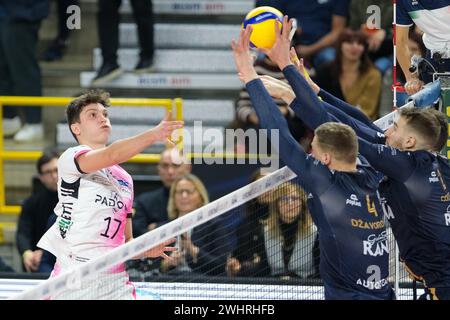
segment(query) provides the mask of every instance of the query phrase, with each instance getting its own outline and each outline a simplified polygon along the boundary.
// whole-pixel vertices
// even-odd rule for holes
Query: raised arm
[[[397,25],[396,29],[397,43],[397,58],[406,78],[405,89],[408,95],[411,95],[419,91],[423,88],[424,83],[418,77],[418,73],[412,73],[409,71],[411,56],[408,45],[409,37],[409,26]]]
[[[314,129],[324,123],[331,121],[335,121],[328,113],[325,107],[304,78],[299,72],[294,65],[288,65],[283,69],[283,73],[294,91],[297,101],[295,101],[290,105],[298,117],[304,121],[306,125],[313,129]]]
[[[77,157],[77,161],[80,171],[84,173],[89,173],[127,161],[132,157],[138,154],[152,144],[158,141],[165,142],[171,135],[174,130],[182,128],[184,122],[180,121],[170,121],[171,113],[169,112],[159,125],[142,133],[129,138],[127,138],[116,141],[109,146],[97,149],[84,153]]]
[[[358,137],[360,137],[372,143],[376,143],[385,144],[385,137],[384,133],[380,130],[374,130],[373,126],[369,126],[359,120],[352,117],[346,113],[332,105],[324,101],[321,102],[327,107],[325,107],[329,114],[336,118],[338,122],[341,122],[348,125],[354,129]]]
[[[239,38],[236,43],[233,39],[232,46],[236,66],[240,76],[241,80],[243,80],[250,95],[254,107],[260,120],[261,127],[270,130],[279,129],[280,140],[277,147],[283,160],[299,177],[299,182],[308,192],[321,193],[329,187],[332,175],[329,169],[318,161],[316,161],[309,156],[304,151],[291,135],[288,129],[287,123],[277,106],[265,88],[254,69],[249,49],[249,39],[252,29],[249,25],[246,29],[241,31]],[[278,141],[272,141],[273,144]]]
[[[330,121],[341,122],[351,126],[360,137],[376,143],[383,142],[384,136],[381,130],[377,127],[361,112],[354,107],[337,98],[331,99],[334,103],[329,103],[325,101],[320,101],[307,81],[293,65],[288,65],[283,71],[297,98],[290,106],[294,111],[305,123],[314,129],[321,124]],[[339,106],[335,107],[334,102]],[[330,94],[327,95],[332,97]]]
[[[288,20],[286,15],[283,20],[283,26],[281,32],[278,28],[278,25],[275,26],[276,30],[276,40],[273,46],[270,50],[266,49],[261,49],[273,62],[277,63],[278,67],[282,70],[292,89],[299,102],[298,106],[302,106],[297,109],[293,109],[299,118],[302,119],[305,124],[312,129],[314,129],[326,122],[332,121],[328,114],[322,105],[316,94],[296,68],[291,60],[291,56],[289,32],[292,27],[292,20]]]
[[[288,129],[287,123],[285,119],[270,96],[262,83],[260,79],[254,79],[246,84],[247,90],[249,91],[251,99],[260,120],[260,124],[262,128],[270,130],[279,129],[279,140],[277,146],[275,141],[271,141],[273,146],[278,149],[278,151],[285,164],[298,175],[300,183],[305,190],[316,194],[320,194],[328,188],[331,182],[331,173],[327,167],[308,155],[300,145],[292,136]]]
[[[369,162],[374,169],[397,181],[402,182],[406,181],[412,174],[415,168],[415,161],[411,153],[412,152],[403,151],[381,144],[376,144],[370,143],[362,138],[358,138],[359,146],[359,151]]]
[[[336,97],[321,88],[319,92],[319,96],[326,102],[330,105],[342,111],[353,118],[365,124],[370,127],[371,127],[375,130],[380,130],[362,111],[346,102]]]
[[[290,86],[283,82],[268,76],[262,76],[261,79],[264,85],[272,97],[279,99],[283,99],[303,122],[311,128],[314,129],[326,122],[340,122],[351,126],[355,131],[357,135],[373,143],[384,143],[384,135],[379,129],[375,130],[372,126],[368,126],[360,121],[348,115],[344,112],[324,101],[317,100],[313,102],[307,95],[305,98],[305,90],[303,90],[296,95]],[[286,69],[291,67],[289,65]]]

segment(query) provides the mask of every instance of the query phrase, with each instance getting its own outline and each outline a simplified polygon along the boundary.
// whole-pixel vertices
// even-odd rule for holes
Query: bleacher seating
[[[154,62],[155,72],[169,72],[216,73],[222,72],[227,73],[235,73],[236,70],[232,55],[229,50],[177,49],[161,49],[155,51]],[[132,71],[138,61],[139,53],[138,49],[125,48],[118,50],[118,62],[125,71]],[[98,71],[103,61],[100,48],[96,48],[93,53],[93,68]]]
[[[153,0],[153,9],[155,13],[160,14],[196,15],[213,15],[236,14],[240,15],[245,12],[249,11],[253,6],[254,1],[244,0],[222,0],[224,1],[213,0]],[[121,13],[132,13],[129,1],[125,0],[121,8]]]
[[[139,55],[137,28],[131,17],[132,11],[129,1],[123,1],[120,11],[125,18],[119,27],[119,41],[118,62],[126,73],[106,85],[107,89],[116,90],[139,90],[146,89],[146,96],[151,98],[151,92],[157,92],[159,96],[184,98],[183,93],[189,92],[185,101],[183,114],[189,133],[193,130],[192,124],[196,120],[202,121],[203,129],[211,127],[223,130],[234,119],[234,105],[233,98],[237,97],[238,92],[243,86],[237,76],[230,46],[231,39],[237,38],[243,16],[254,6],[254,0],[230,0],[226,1],[212,0],[153,0],[155,20],[155,43],[154,72],[143,74],[132,72],[137,63]],[[126,111],[121,108],[112,108],[110,113],[114,127],[112,140],[125,137],[138,132],[146,126],[156,124],[163,116],[163,110],[144,108],[133,108]],[[91,71],[82,72],[80,76],[81,87],[91,87],[91,82],[102,63],[101,49],[96,47],[93,51],[93,63]],[[72,144],[72,137],[65,126],[59,125],[57,129],[58,144]],[[156,145],[152,150],[161,148]],[[221,18],[227,16],[226,20]]]
[[[154,27],[155,37],[155,46],[158,48],[202,48],[211,49],[224,48],[229,49],[232,37],[237,38],[240,28],[240,24],[227,25],[229,24],[215,24],[173,23],[156,23]],[[138,43],[137,26],[133,23],[122,23],[119,27],[119,44],[123,47],[137,47]]]
[[[214,125],[225,125],[233,120],[234,115],[233,111],[234,111],[233,101],[229,100],[184,100],[183,117],[186,124],[193,124],[194,121],[205,121],[209,124]],[[160,108],[132,107],[111,107],[109,110],[109,114],[110,118],[113,123],[120,123],[120,121],[133,122],[137,124],[146,124],[159,122],[164,115],[164,109]]]
[[[209,145],[211,142],[204,135],[205,131],[211,129],[223,132],[224,128],[217,126],[215,127],[203,125],[201,127],[185,126],[184,128],[189,134],[192,137],[191,143],[192,143],[191,148],[195,150],[202,150],[203,145]],[[111,142],[116,140],[121,139],[144,132],[144,131],[149,129],[149,125],[123,124],[115,124],[110,139]],[[73,137],[69,131],[66,124],[57,124],[57,138],[59,146],[62,147],[74,146],[75,142]],[[159,153],[164,149],[164,143],[154,143],[146,152]],[[217,139],[212,142],[217,143],[218,148],[223,145],[224,141],[218,140]],[[193,137],[202,137],[202,140],[192,138]],[[221,149],[216,151],[222,151]]]

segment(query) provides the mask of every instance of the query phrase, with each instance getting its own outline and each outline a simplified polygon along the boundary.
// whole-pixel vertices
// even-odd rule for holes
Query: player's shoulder
[[[377,189],[379,184],[380,178],[380,173],[373,168],[365,157],[359,154],[357,158],[357,165],[358,175],[356,175],[356,179],[360,185],[369,190]]]
[[[78,146],[71,147],[65,150],[61,155],[59,159],[61,161],[68,160],[66,159],[71,159],[75,158],[82,153],[84,153],[92,150],[93,149],[86,145],[76,145]]]
[[[421,162],[431,162],[436,160],[438,156],[436,153],[427,151],[425,150],[418,150],[410,152],[411,157],[415,159],[416,161]]]

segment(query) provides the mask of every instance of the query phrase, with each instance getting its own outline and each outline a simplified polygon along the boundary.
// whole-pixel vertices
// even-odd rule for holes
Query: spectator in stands
[[[381,89],[381,74],[373,65],[368,56],[368,48],[365,35],[360,31],[353,31],[347,28],[339,37],[337,45],[337,55],[335,61],[326,65],[318,69],[316,79],[316,83],[322,88],[339,98],[347,102],[352,105],[357,106],[370,118],[375,121],[378,118],[379,104]]]
[[[123,72],[117,61],[117,52],[119,45],[119,8],[122,0],[99,0],[98,25],[99,38],[103,61],[102,65],[92,83],[94,85],[100,86],[120,76]],[[140,49],[140,59],[134,70],[139,73],[151,72],[153,68],[154,42],[153,39],[154,35],[153,30],[153,12],[151,0],[130,0],[135,21],[137,25]]]
[[[224,275],[226,258],[231,250],[228,238],[227,230],[223,226],[222,218],[219,216],[177,237],[176,245],[179,249],[171,254],[171,259],[162,261],[161,266],[161,271],[167,273],[180,275],[186,273],[196,273],[206,275]],[[175,180],[171,187],[168,206],[168,215],[170,220],[173,220],[191,212],[205,205],[209,202],[209,196],[203,183],[195,175],[189,174]]]
[[[135,214],[133,218],[133,227],[134,237],[138,237],[146,232],[154,229],[164,223],[168,221],[167,208],[170,188],[174,180],[186,174],[191,172],[191,165],[186,163],[186,161],[182,159],[177,149],[171,148],[163,151],[160,156],[160,161],[157,167],[159,176],[163,185],[162,187],[153,191],[143,193],[136,198],[134,207],[135,209]]]
[[[350,27],[354,30],[360,30],[365,33],[367,37],[366,40],[368,48],[369,56],[378,70],[383,74],[388,70],[392,68],[393,42],[392,22],[393,10],[392,0],[352,0],[350,6]],[[376,17],[377,11],[368,10],[371,6],[375,6],[379,8],[380,17]],[[379,25],[375,25],[378,21]]]
[[[42,60],[50,62],[62,59],[65,52],[69,43],[71,30],[66,23],[72,14],[71,12],[66,10],[71,6],[79,6],[79,0],[56,0],[57,8],[57,17],[58,21],[57,28],[58,28],[56,37],[50,44],[46,50],[43,55]]]
[[[36,52],[40,22],[48,15],[49,7],[48,0],[17,0],[13,1],[5,0],[0,0],[0,96],[42,96],[41,75]],[[14,142],[25,142],[43,138],[43,130],[41,122],[41,107],[22,107],[18,108],[4,107],[3,132],[5,137],[14,136]]]
[[[268,212],[268,204],[270,201],[270,196],[271,192],[270,191],[258,197],[253,199],[242,205],[233,209],[229,212],[224,214],[223,217],[226,217],[229,223],[226,225],[232,234],[232,236],[228,239],[232,239],[232,248],[235,249],[240,242],[244,242],[240,239],[246,237],[258,224],[260,219],[267,218]],[[266,175],[258,169],[251,176],[250,183],[258,180]]]
[[[298,30],[296,39],[296,49],[299,55],[311,62],[313,66],[317,68],[324,63],[335,60],[335,52],[334,45],[337,40],[339,35],[345,27],[347,22],[348,10],[349,3],[348,0],[331,0],[327,1],[307,0],[298,1],[286,0],[272,0],[272,5],[277,8],[284,14],[296,19],[298,24]]]
[[[0,258],[0,273],[7,272],[14,272],[14,271],[10,266],[5,263],[1,257]]]
[[[226,271],[229,276],[273,276],[282,277],[291,276],[303,278],[318,276],[318,256],[317,233],[308,210],[306,193],[298,185],[288,181],[276,189],[270,196],[269,214],[266,219],[255,220],[254,229],[241,230],[238,247],[234,251],[232,256],[227,260]]]
[[[58,201],[57,188],[58,175],[57,170],[57,161],[59,156],[55,151],[45,153],[38,159],[37,163],[38,177],[44,188],[24,201],[22,207],[22,211],[19,217],[16,239],[18,250],[22,257],[24,267],[27,272],[36,272],[38,270],[43,252],[43,250],[37,248],[37,244],[40,239],[47,229],[47,223],[51,215],[53,215],[54,209]]]

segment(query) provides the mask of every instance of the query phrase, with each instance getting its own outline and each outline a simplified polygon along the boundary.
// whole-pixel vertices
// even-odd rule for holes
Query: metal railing
[[[24,151],[4,150],[3,119],[3,106],[19,106],[66,107],[75,97],[50,97],[20,96],[0,96],[0,214],[19,214],[22,206],[6,205],[6,197],[4,173],[4,160],[23,161],[36,161],[42,155],[42,151]],[[182,121],[183,115],[183,100],[179,98],[173,99],[157,99],[135,98],[111,98],[110,102],[112,106],[158,107],[162,107],[166,108],[167,112],[172,111],[175,107],[175,118]],[[159,162],[160,154],[139,154],[129,160],[129,162],[142,163],[155,163]]]

